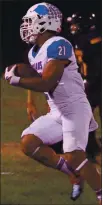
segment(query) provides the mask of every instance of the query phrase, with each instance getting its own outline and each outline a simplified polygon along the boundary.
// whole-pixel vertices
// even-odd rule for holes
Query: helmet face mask
[[[62,17],[62,13],[54,6],[50,4],[45,3],[41,3],[33,6],[28,10],[26,15],[22,18],[23,22],[20,27],[20,33],[21,39],[27,43],[35,43],[36,40],[38,36],[38,34],[44,33],[47,29],[48,30],[54,31],[59,33],[61,31]],[[44,7],[46,10],[45,14],[44,16],[43,11]],[[38,8],[42,8],[41,11],[40,12]],[[52,11],[51,13],[49,12]],[[41,12],[41,15],[40,13]]]
[[[34,17],[25,17],[24,15],[23,20],[23,22],[20,27],[20,33],[21,39],[27,43],[34,43],[37,37],[40,32],[40,27],[38,23],[39,22],[35,22],[38,20]]]
[[[23,19],[23,22],[20,27],[20,33],[21,39],[27,43],[29,43],[29,41],[31,41],[30,39],[32,38],[33,41],[33,37],[34,38],[37,36],[33,33],[32,20],[33,19],[29,18],[23,17],[22,21]]]

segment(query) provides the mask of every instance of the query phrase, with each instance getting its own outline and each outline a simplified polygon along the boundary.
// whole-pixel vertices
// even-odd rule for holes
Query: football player
[[[20,33],[22,40],[27,43],[31,42],[34,44],[28,55],[29,61],[32,67],[39,73],[41,73],[41,78],[23,78],[15,76],[15,72],[16,65],[9,71],[7,67],[5,73],[5,78],[11,85],[45,93],[50,108],[50,112],[34,121],[29,127],[24,130],[21,136],[21,142],[22,150],[27,156],[40,162],[47,166],[57,169],[72,177],[73,175],[78,176],[78,172],[87,182],[95,192],[99,204],[101,204],[101,178],[92,164],[86,157],[85,151],[88,140],[88,135],[89,129],[93,129],[95,125],[97,126],[93,116],[91,108],[84,91],[84,85],[81,76],[78,72],[78,67],[72,45],[69,41],[60,35],[63,16],[60,10],[56,7],[48,3],[40,3],[31,7],[23,18],[23,22],[20,27]],[[64,154],[59,155],[54,152],[53,149],[48,146],[56,143],[63,140],[63,150]]]

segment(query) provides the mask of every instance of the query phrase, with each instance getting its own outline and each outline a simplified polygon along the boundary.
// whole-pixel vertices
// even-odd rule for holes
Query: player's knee
[[[42,141],[37,137],[33,135],[29,134],[28,135],[24,135],[21,140],[21,149],[24,154],[28,156],[32,157],[33,154],[37,148],[38,147],[42,144]]]
[[[88,159],[86,157],[86,153],[84,151],[80,150],[76,150],[75,152],[75,156],[73,162],[72,161],[73,166],[72,166],[74,169],[77,176],[78,174],[81,170],[81,169],[85,169],[84,168],[88,163]]]
[[[75,170],[86,158],[86,153],[84,151],[80,150],[74,150],[76,151],[72,151],[71,154],[70,152],[68,156],[68,153],[65,153],[65,158],[68,162],[69,160],[69,165]]]

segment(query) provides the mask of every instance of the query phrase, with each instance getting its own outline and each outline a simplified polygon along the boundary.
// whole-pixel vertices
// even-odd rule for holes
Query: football
[[[23,77],[25,78],[28,77],[26,78],[31,77],[41,77],[40,74],[36,73],[38,72],[32,68],[30,64],[28,64],[18,63],[20,64],[16,64],[15,75],[23,78]],[[9,65],[11,66],[8,66],[8,71],[10,71],[10,69],[11,69],[13,65]]]

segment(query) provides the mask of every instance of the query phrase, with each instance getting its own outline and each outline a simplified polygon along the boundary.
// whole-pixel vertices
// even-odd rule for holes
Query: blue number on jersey
[[[72,53],[72,46],[69,42],[64,40],[65,39],[60,39],[62,40],[55,41],[50,45],[48,46],[47,51],[47,56],[48,58],[59,59],[69,59],[71,57]]]

